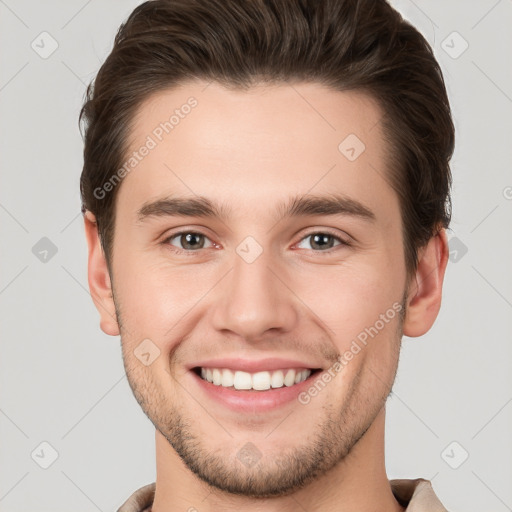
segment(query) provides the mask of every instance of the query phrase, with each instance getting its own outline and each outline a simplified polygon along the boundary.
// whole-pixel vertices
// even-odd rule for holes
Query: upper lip
[[[269,358],[258,360],[251,360],[239,358],[220,358],[222,359],[207,360],[201,361],[189,366],[189,369],[200,367],[203,368],[208,368],[229,369],[233,371],[244,371],[250,373],[255,373],[261,371],[271,371],[283,369],[319,369],[321,366],[312,366],[311,362],[289,359]]]

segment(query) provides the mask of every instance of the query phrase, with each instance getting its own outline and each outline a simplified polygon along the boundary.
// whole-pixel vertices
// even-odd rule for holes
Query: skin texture
[[[448,251],[444,229],[420,250],[417,273],[407,280],[398,197],[386,181],[386,149],[379,122],[382,114],[377,103],[361,93],[332,91],[319,84],[263,85],[240,92],[198,81],[156,94],[145,101],[137,114],[130,140],[132,150],[139,148],[160,123],[193,96],[198,105],[125,177],[118,192],[111,277],[108,272],[92,213],[86,213],[85,226],[89,249],[89,286],[105,333],[121,337],[126,372],[135,397],[156,428],[157,484],[153,512],[169,512],[194,507],[202,511],[293,511],[300,507],[312,511],[403,511],[392,495],[384,466],[384,407],[395,377],[402,334],[419,337],[430,329],[439,311]],[[236,413],[207,397],[188,368],[200,360],[230,357],[258,360],[269,357],[298,359],[325,371],[350,348],[352,341],[395,305],[401,306],[403,315],[396,314],[313,399],[304,405],[295,400],[265,413]],[[347,214],[276,218],[275,206],[295,195],[321,195],[337,193],[363,204],[375,214],[373,220]],[[205,196],[231,209],[230,218],[151,216],[141,220],[137,213],[143,205],[172,194],[187,197]],[[337,147],[351,133],[365,143],[365,151],[352,162]],[[149,366],[142,364],[133,351],[147,338],[160,352]],[[250,235],[263,252],[250,264],[235,249]],[[236,454],[250,441],[262,456],[252,468],[242,464]],[[170,236],[181,230],[203,234],[188,246],[184,237]],[[327,247],[316,246],[313,235],[327,232],[336,238],[327,238]]]

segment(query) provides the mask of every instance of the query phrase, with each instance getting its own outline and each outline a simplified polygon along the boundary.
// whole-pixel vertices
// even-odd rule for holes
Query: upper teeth
[[[225,387],[233,387],[238,390],[247,390],[251,389],[260,390],[267,390],[271,388],[279,388],[284,386],[291,386],[299,383],[307,379],[311,374],[311,370],[297,370],[293,369],[272,371],[263,371],[251,374],[243,371],[233,371],[229,369],[205,368],[201,368],[201,377],[211,383]]]

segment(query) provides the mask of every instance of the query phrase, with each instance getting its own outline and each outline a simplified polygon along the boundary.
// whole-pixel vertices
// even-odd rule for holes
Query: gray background
[[[0,288],[1,342],[0,379],[0,512],[114,511],[134,489],[155,480],[154,430],[131,394],[122,366],[119,339],[103,335],[87,286],[86,251],[79,197],[82,143],[76,123],[85,88],[110,49],[118,26],[139,2],[115,0],[30,1],[0,0],[0,152],[1,162],[0,219],[2,232]],[[512,510],[512,236],[512,174],[511,170],[512,94],[512,1],[396,0],[392,4],[417,26],[433,46],[445,73],[457,130],[457,147],[452,166],[454,176],[453,221],[450,234],[451,258],[447,271],[442,310],[434,328],[422,338],[405,338],[394,393],[388,403],[386,443],[388,477],[393,478],[429,478],[447,509],[467,512]]]

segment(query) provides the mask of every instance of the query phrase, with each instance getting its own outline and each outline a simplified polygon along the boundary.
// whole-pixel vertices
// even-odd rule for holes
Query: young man
[[[157,480],[132,494],[119,512],[229,511],[445,511],[427,480],[387,480],[384,456],[385,404],[395,378],[402,335],[420,336],[430,329],[439,311],[448,252],[445,230],[450,221],[450,163],[455,135],[441,71],[425,39],[383,0],[153,0],[137,7],[117,35],[114,47],[90,88],[81,116],[87,122],[81,187],[89,254],[89,286],[105,333],[121,337],[124,364],[134,396],[156,428]]]

